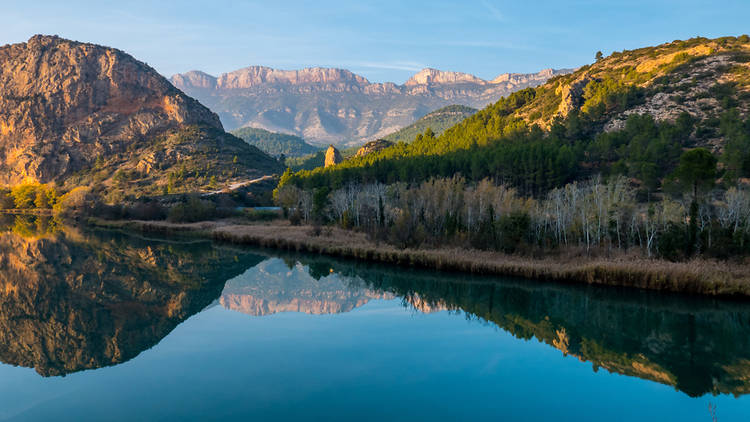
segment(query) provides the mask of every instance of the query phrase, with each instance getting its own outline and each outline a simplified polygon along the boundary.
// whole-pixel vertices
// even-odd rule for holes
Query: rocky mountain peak
[[[247,89],[262,85],[294,85],[339,83],[365,86],[369,84],[368,80],[347,70],[331,68],[307,68],[299,70],[280,70],[262,66],[252,66],[223,74],[218,77],[217,85],[219,89]]]
[[[223,128],[218,116],[192,98],[184,94],[148,65],[117,49],[68,40],[55,36],[36,35],[27,42],[0,47],[0,185],[11,185],[26,182],[41,182],[62,181],[73,174],[91,170],[98,159],[118,167],[137,158],[132,155],[153,147],[153,139],[190,127],[202,127],[223,135]]]
[[[217,78],[202,71],[193,70],[182,74],[174,75],[171,82],[176,86],[190,86],[194,88],[209,89],[215,89],[217,85]]]
[[[171,77],[175,86],[201,101],[219,114],[225,126],[231,130],[246,127],[262,128],[269,131],[293,134],[320,145],[328,144],[358,146],[367,141],[384,137],[415,122],[430,112],[452,104],[482,108],[517,90],[543,83],[551,76],[568,72],[547,70],[534,74],[506,74],[499,80],[492,83],[472,75],[458,72],[448,72],[430,68],[423,69],[401,86],[392,82],[371,83],[365,78],[343,69],[311,68],[296,70],[278,70],[262,66],[252,66],[220,75],[212,89],[213,77],[200,72],[191,72]]]
[[[443,71],[431,68],[425,68],[406,81],[405,86],[440,84],[452,84],[467,83],[483,85],[488,82],[473,75],[457,72]]]

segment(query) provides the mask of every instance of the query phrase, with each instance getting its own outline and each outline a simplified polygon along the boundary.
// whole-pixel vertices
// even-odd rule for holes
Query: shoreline
[[[485,275],[508,276],[546,281],[627,287],[669,292],[750,299],[750,268],[736,263],[699,259],[683,262],[674,262],[623,255],[612,258],[578,256],[574,258],[558,257],[532,258],[487,251],[457,248],[413,249],[399,249],[387,244],[370,241],[364,234],[333,227],[323,227],[320,234],[314,234],[312,226],[294,226],[278,222],[252,224],[227,221],[209,221],[193,223],[172,223],[161,221],[118,220],[112,221],[93,218],[88,220],[88,224],[95,227],[167,234],[186,234],[216,241],[275,249],[326,255],[420,268]]]

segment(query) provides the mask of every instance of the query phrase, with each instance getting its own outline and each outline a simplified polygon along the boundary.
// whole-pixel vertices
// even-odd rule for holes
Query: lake
[[[46,217],[4,216],[0,224],[0,421],[268,420],[375,421],[379,420],[640,421],[646,420],[719,421],[747,420],[750,410],[750,303],[616,288],[580,286],[422,271],[359,262],[240,247],[182,238],[170,238],[68,227]]]

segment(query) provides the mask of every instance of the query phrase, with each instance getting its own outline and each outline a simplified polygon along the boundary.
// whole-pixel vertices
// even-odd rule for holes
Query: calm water
[[[185,240],[156,238],[65,228],[47,220],[5,218],[0,225],[0,420],[22,421],[49,420],[300,420],[532,420],[649,420],[712,421],[711,404],[719,421],[748,420],[750,405],[750,304],[618,289],[571,286],[418,271]]]

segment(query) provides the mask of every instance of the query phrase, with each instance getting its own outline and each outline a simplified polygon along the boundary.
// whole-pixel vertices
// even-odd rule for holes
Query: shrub
[[[82,186],[73,189],[61,197],[56,203],[53,209],[59,214],[68,215],[80,213],[90,210],[94,203],[96,202],[90,187]]]
[[[164,207],[159,203],[155,201],[149,201],[147,202],[138,202],[129,207],[125,208],[123,213],[125,218],[141,220],[162,220],[167,217],[167,213]]]
[[[511,213],[501,216],[497,223],[498,230],[501,234],[500,243],[500,249],[507,253],[515,252],[529,231],[531,223],[531,219],[528,213],[521,211],[515,211]]]
[[[270,221],[281,217],[281,213],[279,211],[267,210],[263,210],[246,209],[244,212],[244,216],[248,219],[252,221]]]
[[[679,225],[674,223],[670,223],[658,239],[657,244],[658,255],[671,261],[678,261],[684,259],[686,255],[686,251],[689,247],[689,235],[684,225]]]
[[[216,205],[210,201],[202,200],[197,196],[190,196],[186,201],[170,208],[168,215],[168,220],[174,222],[194,222],[208,220],[215,218],[217,216]]]
[[[0,189],[0,209],[11,209],[15,207],[14,200],[11,194],[11,189]]]

